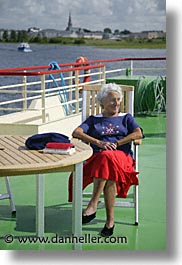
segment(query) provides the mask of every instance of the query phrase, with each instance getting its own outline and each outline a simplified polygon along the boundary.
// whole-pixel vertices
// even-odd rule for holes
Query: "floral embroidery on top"
[[[102,130],[102,135],[107,134],[107,135],[118,134],[119,132],[118,127],[119,129],[119,125],[114,126],[111,124],[107,125],[109,126],[103,127],[102,126],[103,132]]]

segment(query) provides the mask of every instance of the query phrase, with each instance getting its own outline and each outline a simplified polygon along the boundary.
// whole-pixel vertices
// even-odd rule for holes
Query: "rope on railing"
[[[60,72],[59,74],[61,79],[61,84],[62,88],[60,89],[59,90],[59,94],[60,102],[63,103],[68,103],[69,99],[68,101],[69,96],[67,91],[65,87],[66,87],[66,84],[64,78],[63,73]],[[50,68],[49,66],[48,70],[60,70],[60,68],[57,62],[53,61],[49,63]],[[72,110],[75,109],[72,104],[64,104],[63,106],[65,110],[66,115],[68,116],[69,114],[70,107]],[[56,80],[53,75],[54,74],[49,74],[49,78],[53,80],[53,84],[54,83],[56,87],[60,87],[59,86]],[[50,83],[49,84],[50,86]]]
[[[45,90],[47,96],[48,92],[52,97],[54,91],[56,96],[59,92],[57,91],[60,89],[62,96],[61,100],[65,110],[66,115],[71,115],[71,107],[75,108],[75,102],[69,100],[67,103],[68,93],[69,95],[73,92],[74,101],[76,100],[74,96],[75,90],[76,89],[72,83],[72,76],[66,77],[65,76],[74,71],[78,71],[93,70],[90,74],[93,78],[94,81],[90,81],[89,83],[102,82],[108,77],[108,74],[125,72],[126,68],[120,66],[117,70],[114,63],[115,70],[109,67],[105,70],[107,63],[132,61],[149,61],[158,60],[156,61],[167,60],[163,57],[159,58],[116,58],[105,60],[89,60],[89,66],[85,65],[81,66],[77,63],[73,62],[68,64],[58,64],[55,62],[58,65],[52,69],[48,70],[48,66],[35,66],[20,68],[12,68],[0,70],[0,76],[16,76],[20,77],[29,76],[32,81],[27,81],[26,100],[30,102],[30,100],[34,99],[34,96],[29,96],[32,94],[36,94],[35,98],[42,98],[41,95],[37,95],[42,92],[41,89],[37,89],[37,86],[40,86],[41,82],[39,78],[43,75],[47,75],[51,78],[45,81],[45,85],[50,83],[55,85],[55,87]],[[21,103],[17,101],[21,101],[25,100],[25,97],[21,99],[15,99],[14,94],[21,94],[23,83],[11,84],[7,85],[2,83],[0,87],[1,99],[0,105],[1,109],[6,110],[8,101],[10,105],[11,104],[15,104],[15,100],[19,103]],[[144,108],[149,110],[149,105],[153,105],[150,109],[156,109],[159,111],[165,108],[165,92],[166,94],[165,88],[161,87],[161,84],[157,82],[155,92],[154,99],[155,105],[147,102],[147,107]],[[65,81],[70,81],[70,84],[65,86]],[[55,75],[60,75],[60,78],[56,79]],[[100,74],[99,79],[95,78]],[[148,93],[149,93],[151,88],[148,88]],[[80,75],[79,77],[84,77],[84,75]],[[139,106],[144,103],[140,102]],[[141,82],[139,86],[143,86]],[[8,97],[4,97],[7,93]],[[142,97],[138,99],[141,101]],[[147,93],[143,90],[143,93]],[[74,110],[72,113],[76,113]],[[149,94],[152,95],[152,92]]]

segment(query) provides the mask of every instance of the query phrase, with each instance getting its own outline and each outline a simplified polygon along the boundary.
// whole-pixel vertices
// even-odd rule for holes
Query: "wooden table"
[[[0,177],[10,176],[27,175],[36,174],[36,192],[37,196],[36,205],[36,232],[37,236],[42,237],[44,236],[44,173],[67,172],[74,172],[73,183],[73,194],[72,217],[72,234],[77,237],[81,236],[82,232],[82,169],[83,161],[89,158],[92,154],[92,150],[89,145],[87,145],[77,140],[72,140],[75,145],[76,151],[73,155],[45,154],[38,151],[32,150],[28,150],[25,146],[25,141],[27,137],[23,136],[0,136]],[[75,244],[73,249],[81,249],[81,244]]]

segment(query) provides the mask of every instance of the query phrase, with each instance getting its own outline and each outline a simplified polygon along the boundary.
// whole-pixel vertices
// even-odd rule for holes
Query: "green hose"
[[[165,96],[166,91],[164,85],[164,80],[162,76],[160,76],[155,79],[147,79],[147,77],[146,76],[142,76],[138,81],[136,86],[135,93],[135,113],[149,113],[158,112],[158,113],[166,110],[166,94]]]

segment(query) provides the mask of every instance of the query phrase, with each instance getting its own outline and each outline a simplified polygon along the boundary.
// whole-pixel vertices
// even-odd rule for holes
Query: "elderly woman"
[[[88,223],[96,217],[96,213],[98,201],[101,194],[103,191],[106,210],[106,222],[104,227],[101,232],[101,236],[110,236],[113,234],[114,226],[114,208],[116,193],[118,197],[126,197],[130,186],[134,184],[138,184],[137,172],[134,171],[134,161],[132,157],[131,142],[133,140],[142,138],[142,133],[140,128],[130,113],[124,114],[118,112],[120,104],[122,100],[122,92],[120,86],[113,84],[105,84],[99,92],[97,98],[102,108],[102,113],[98,115],[89,117],[78,127],[73,131],[72,136],[90,144],[93,149],[93,153],[92,157],[88,159],[84,165],[83,174],[83,188],[84,188],[93,181],[93,192],[92,197],[87,207],[84,211],[82,217],[82,223],[84,224]],[[70,180],[70,186],[71,184],[71,178]]]

